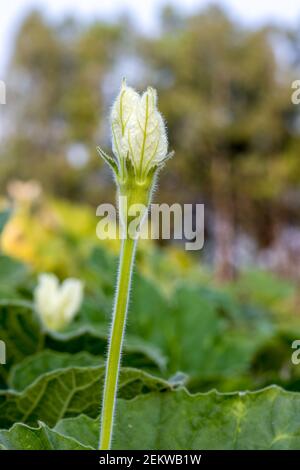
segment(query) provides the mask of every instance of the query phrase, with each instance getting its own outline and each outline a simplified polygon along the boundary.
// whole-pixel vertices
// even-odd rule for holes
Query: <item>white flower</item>
[[[132,88],[127,86],[124,80],[120,91],[113,105],[111,113],[112,147],[116,162],[99,149],[102,156],[112,167],[121,180],[125,178],[126,174],[126,159],[128,157],[133,167],[137,180],[142,181],[146,178],[150,171],[161,167],[164,161],[169,157],[168,152],[168,143],[165,125],[162,117],[157,108],[157,91],[150,87],[141,96]]]
[[[59,280],[54,274],[41,274],[39,277],[37,286],[34,293],[35,308],[45,326],[50,329],[55,330],[61,329],[71,321],[79,309],[82,302],[83,294],[83,285],[81,281],[77,279],[69,278],[63,281],[61,285],[59,285]]]

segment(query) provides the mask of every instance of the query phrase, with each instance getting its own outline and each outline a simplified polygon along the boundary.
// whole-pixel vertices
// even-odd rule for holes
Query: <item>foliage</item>
[[[213,284],[210,275],[185,254],[166,249],[162,250],[141,244],[134,281],[119,389],[114,448],[165,449],[299,449],[300,383],[300,368],[291,362],[291,343],[300,335],[300,322],[293,308],[294,290],[284,282],[266,273],[245,272],[238,282],[222,287]],[[40,270],[48,269],[48,258],[44,256],[47,246],[61,236],[61,227],[44,238],[43,229],[35,239],[38,247],[28,265],[3,253],[1,268],[0,337],[6,344],[7,362],[0,369],[0,443],[3,449],[88,449],[96,447],[99,430],[99,405],[102,391],[108,327],[116,274],[114,247],[92,240],[88,213],[80,219],[87,221],[79,228],[73,225],[73,214],[86,210],[62,204],[64,216],[65,250],[74,250],[74,244],[80,248],[70,264],[61,256],[56,261],[56,271],[64,276],[78,275],[85,284],[85,297],[79,314],[67,328],[59,333],[44,328],[33,308],[33,291]],[[10,224],[21,229],[33,215],[24,212],[13,217],[4,230],[4,239],[11,235]],[[61,204],[55,200],[51,214],[60,217]],[[153,255],[153,265],[144,261]],[[172,266],[172,278],[165,264]],[[7,241],[12,256],[14,246]]]

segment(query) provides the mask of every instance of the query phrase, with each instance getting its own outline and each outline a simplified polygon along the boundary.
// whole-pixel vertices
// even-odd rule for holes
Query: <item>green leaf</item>
[[[107,351],[107,335],[98,331],[94,327],[89,326],[85,327],[81,327],[74,331],[63,333],[47,332],[45,338],[45,348],[63,352],[68,352],[73,354],[84,350],[92,354],[105,356]],[[123,351],[123,365],[127,367],[142,367],[151,370],[164,369],[165,365],[165,359],[158,349],[139,339],[127,335],[127,339],[125,339]]]
[[[300,394],[287,392],[277,387],[273,387],[261,391],[244,393],[220,394],[216,390],[206,394],[190,395],[184,389],[175,392],[155,393],[137,397],[129,402],[121,401],[117,409],[116,428],[114,439],[114,449],[121,449],[232,449],[300,449]]]
[[[15,259],[5,255],[0,254],[0,293],[2,298],[11,298],[16,293],[16,289],[23,284],[27,277],[29,271],[27,266],[21,262]]]
[[[49,350],[45,350],[27,358],[12,368],[10,372],[8,384],[13,389],[20,391],[27,387],[42,375],[59,369],[65,369],[70,367],[99,366],[103,362],[103,358],[95,356],[85,352],[75,354],[61,353]]]
[[[113,449],[132,450],[144,449],[151,450],[237,450],[300,449],[300,394],[287,392],[277,387],[271,387],[257,392],[222,394],[215,391],[205,394],[190,395],[186,390],[156,392],[138,396],[132,400],[118,400],[113,442]],[[99,434],[99,418],[95,419],[83,415],[60,421],[51,432],[56,436],[58,448],[63,448],[60,439],[70,439],[72,443],[80,442],[82,446],[96,448]],[[12,431],[5,432],[0,433],[0,443],[9,448],[14,448],[14,443],[10,437]],[[23,427],[28,433],[27,444],[38,435],[38,430],[32,438],[33,431]],[[3,441],[3,434],[7,439]]]
[[[11,301],[2,301],[0,304],[0,339],[5,342],[7,354],[7,362],[5,366],[1,366],[0,373],[6,376],[11,366],[19,363],[24,359],[39,352],[44,348],[50,350],[74,354],[84,351],[95,356],[105,356],[107,349],[107,336],[100,329],[96,329],[90,326],[86,327],[80,327],[72,331],[64,333],[57,333],[43,330],[41,325],[37,317],[34,312],[31,304],[25,302]],[[123,365],[130,367],[144,367],[155,370],[160,369],[164,367],[164,360],[157,349],[151,347],[140,340],[132,339],[131,345],[127,340],[124,345]]]
[[[8,431],[4,430],[0,431],[0,445],[2,449],[9,450],[88,450],[91,448],[84,446],[72,438],[64,436],[52,430],[43,423],[39,423],[39,428],[33,428],[23,424],[17,423]]]
[[[7,428],[16,422],[22,422],[30,425],[35,424],[40,420],[51,426],[64,417],[76,416],[81,413],[94,417],[98,414],[101,401],[101,392],[103,387],[105,367],[74,367],[55,371],[45,374],[24,390],[20,392],[9,390],[0,391],[0,428]],[[151,376],[144,372],[133,369],[126,368],[121,371],[119,386],[119,396],[129,400],[139,394],[148,393],[154,390],[166,390],[172,386],[167,382]]]
[[[224,376],[233,375],[247,371],[250,366],[252,357],[262,342],[272,334],[272,329],[259,329],[256,324],[244,320],[244,323],[225,315],[218,296],[214,299],[212,293],[208,294],[201,289],[184,285],[178,285],[169,303],[153,283],[140,276],[136,276],[129,315],[128,332],[143,338],[159,347],[168,359],[167,365],[169,373],[174,373],[179,370],[186,372],[193,377],[204,378],[211,377],[217,374]],[[131,323],[130,318],[135,318]]]
[[[113,171],[116,176],[118,176],[119,172],[119,170],[117,162],[114,158],[105,153],[100,147],[97,147],[97,150],[100,155],[103,159],[110,167]]]
[[[98,246],[93,250],[87,262],[86,266],[84,266],[82,271],[83,277],[90,289],[97,295],[100,289],[110,298],[110,302],[112,302],[114,294],[118,265],[118,259],[106,250]]]
[[[0,304],[0,339],[5,342],[6,346],[7,357],[6,364],[3,368],[8,369],[14,364],[19,362],[26,357],[36,352],[41,345],[42,339],[41,327],[33,312],[32,307],[29,303],[16,301],[2,301]]]
[[[60,421],[55,426],[54,430],[66,437],[71,438],[76,440],[82,444],[96,449],[99,441],[100,422],[99,418],[94,419],[89,417],[85,415],[80,415],[73,418],[67,418]]]
[[[135,272],[129,310],[126,337],[142,338],[159,350],[166,359],[168,374],[173,374],[180,370],[188,373],[193,381],[193,391],[204,391],[208,382],[213,386],[222,387],[222,380],[229,384],[228,378],[233,378],[240,374],[247,374],[251,368],[252,359],[261,345],[274,334],[274,328],[265,313],[236,301],[232,294],[199,286],[191,286],[184,283],[177,283],[176,288],[170,297],[166,296],[155,282],[151,281],[140,274]],[[116,269],[116,261],[101,250],[94,250],[89,263],[90,273],[93,273],[93,285],[104,285],[108,296],[112,294]],[[95,307],[90,302],[89,313],[85,312],[87,320],[96,325],[98,317]],[[102,316],[101,321],[104,326],[108,324],[107,317]],[[111,312],[112,296],[111,305],[106,304],[106,310]]]

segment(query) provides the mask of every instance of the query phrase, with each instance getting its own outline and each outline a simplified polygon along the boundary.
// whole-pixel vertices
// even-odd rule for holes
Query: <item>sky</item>
[[[176,6],[181,10],[188,13],[198,10],[213,2],[209,0],[170,0],[82,0],[15,0],[11,1],[3,1],[1,5],[0,28],[0,81],[4,73],[12,48],[14,35],[22,19],[32,8],[37,7],[52,17],[59,18],[66,14],[77,15],[87,20],[99,17],[114,21],[121,13],[128,12],[139,27],[147,33],[154,31],[157,23],[157,10],[166,3]],[[232,15],[241,21],[252,26],[259,25],[269,21],[274,21],[280,24],[294,25],[300,22],[300,0],[216,0],[212,3],[224,5]]]

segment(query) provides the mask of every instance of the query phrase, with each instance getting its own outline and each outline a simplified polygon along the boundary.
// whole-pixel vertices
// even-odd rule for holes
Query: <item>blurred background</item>
[[[139,342],[158,348],[168,363],[167,377],[179,370],[190,375],[189,390],[206,390],[213,386],[223,391],[260,387],[276,382],[289,389],[300,390],[300,369],[291,362],[291,343],[300,336],[300,105],[292,104],[292,82],[300,77],[300,3],[296,0],[282,2],[225,0],[216,2],[193,0],[184,2],[155,0],[144,2],[122,1],[20,0],[3,4],[0,19],[0,77],[7,85],[7,105],[0,105],[0,231],[4,230],[1,237],[0,272],[0,299],[32,300],[38,272],[53,272],[61,279],[71,276],[83,279],[85,292],[83,305],[71,329],[88,325],[106,335],[114,292],[118,241],[100,242],[96,237],[96,207],[102,202],[114,202],[115,188],[110,171],[97,155],[96,145],[112,152],[108,119],[111,104],[119,89],[122,77],[139,90],[151,85],[158,89],[159,106],[168,124],[170,147],[177,152],[161,175],[155,202],[205,203],[205,246],[201,252],[187,253],[179,240],[140,243],[128,328],[128,341],[135,345]],[[14,338],[23,329],[7,323],[0,332],[0,338]],[[22,350],[16,361],[30,353]]]
[[[216,279],[226,281],[236,279],[245,267],[254,266],[271,271],[289,280],[300,283],[300,107],[291,103],[292,81],[300,76],[300,4],[291,0],[282,4],[271,2],[206,1],[192,0],[187,2],[154,0],[139,4],[133,1],[87,1],[82,5],[69,1],[22,1],[4,6],[0,22],[1,53],[0,76],[7,84],[7,104],[1,107],[0,183],[2,195],[15,200],[45,195],[88,205],[94,210],[99,203],[114,201],[114,186],[109,170],[98,157],[95,148],[100,145],[110,151],[110,137],[108,123],[109,107],[119,88],[122,77],[127,77],[128,83],[141,90],[150,84],[158,89],[161,109],[168,123],[170,146],[177,154],[162,175],[156,202],[204,203],[206,208],[205,249],[193,256],[213,269]]]

